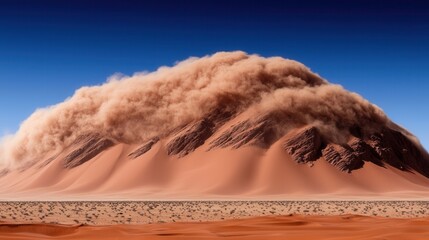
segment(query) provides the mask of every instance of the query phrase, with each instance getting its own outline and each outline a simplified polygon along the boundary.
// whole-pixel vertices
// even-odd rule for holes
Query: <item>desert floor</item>
[[[220,238],[241,239],[300,239],[429,239],[429,202],[423,201],[167,201],[137,201],[83,202],[76,201],[72,202],[0,202],[0,239],[143,239],[216,239]]]

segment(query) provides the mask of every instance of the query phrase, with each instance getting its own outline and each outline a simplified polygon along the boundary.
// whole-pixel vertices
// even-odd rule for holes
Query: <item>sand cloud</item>
[[[112,75],[105,84],[98,86],[84,87],[76,91],[73,96],[60,104],[36,111],[23,123],[17,133],[4,139],[0,146],[0,158],[9,164],[30,161],[37,161],[59,152],[74,141],[78,136],[88,133],[97,133],[121,142],[131,143],[138,142],[150,137],[164,133],[176,127],[202,117],[217,108],[232,108],[236,113],[253,107],[258,111],[271,112],[276,111],[284,115],[291,122],[308,124],[317,122],[321,127],[326,126],[341,128],[351,126],[355,124],[364,125],[371,123],[383,123],[388,120],[381,110],[358,95],[345,90],[340,86],[330,84],[301,63],[277,57],[266,58],[239,52],[222,52],[200,58],[190,58],[171,67],[162,67],[154,72],[142,72],[129,77],[118,74]]]

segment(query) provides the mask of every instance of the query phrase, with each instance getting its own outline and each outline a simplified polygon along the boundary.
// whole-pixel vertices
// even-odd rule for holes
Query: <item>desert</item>
[[[185,60],[172,67],[162,67],[152,73],[137,74],[130,77],[113,78],[103,85],[78,89],[70,99],[49,108],[40,109],[23,122],[18,132],[2,141],[0,155],[4,158],[0,189],[2,199],[54,200],[63,198],[96,200],[100,198],[121,200],[142,199],[208,199],[227,198],[286,199],[368,197],[382,194],[386,197],[415,198],[426,197],[429,184],[429,155],[415,136],[389,119],[381,109],[360,96],[322,78],[299,62],[278,57],[267,58],[238,51],[217,53],[210,56]]]
[[[338,239],[338,235],[343,239],[425,239],[429,234],[429,220],[427,216],[428,202],[424,201],[183,201],[105,202],[96,201],[92,202],[79,201],[55,202],[0,202],[1,217],[0,232],[2,239],[133,239],[286,239]]]
[[[221,238],[244,239],[363,239],[401,239],[406,236],[415,239],[423,239],[428,236],[429,154],[414,135],[394,122],[377,106],[360,96],[326,80],[301,63],[279,57],[264,57],[239,51],[217,53],[199,58],[191,58],[149,73],[138,73],[132,76],[114,76],[102,85],[81,88],[62,103],[36,111],[24,122],[16,133],[5,138],[0,145],[2,164],[0,179],[0,234],[2,239],[83,239],[164,239],[214,239]]]

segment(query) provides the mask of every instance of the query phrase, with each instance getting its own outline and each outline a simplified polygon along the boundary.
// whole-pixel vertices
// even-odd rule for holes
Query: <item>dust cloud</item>
[[[0,158],[8,165],[31,161],[43,160],[47,155],[59,152],[83,134],[95,133],[114,139],[119,142],[134,143],[167,132],[176,127],[200,118],[218,108],[227,108],[238,113],[252,108],[266,112],[276,111],[282,113],[291,121],[307,124],[316,123],[322,128],[326,126],[347,126],[358,125],[363,126],[371,122],[383,123],[387,121],[385,114],[377,107],[356,94],[347,91],[340,86],[331,84],[298,62],[278,57],[265,58],[257,55],[251,55],[237,50],[236,52],[220,52],[213,55],[197,58],[193,57],[178,63],[172,67],[161,67],[156,71],[148,73],[138,73],[132,76],[113,75],[106,83],[99,86],[84,87],[76,91],[72,97],[61,103],[47,108],[37,110],[22,124],[16,134],[9,136],[3,140],[0,146]]]

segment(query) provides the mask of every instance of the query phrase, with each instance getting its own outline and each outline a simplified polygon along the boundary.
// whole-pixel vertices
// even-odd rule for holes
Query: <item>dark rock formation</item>
[[[424,150],[420,149],[407,137],[400,132],[384,127],[378,132],[372,134],[366,135],[356,126],[351,134],[352,138],[347,144],[340,144],[329,143],[326,147],[324,138],[316,128],[312,127],[301,132],[292,137],[283,144],[283,148],[298,163],[305,163],[315,161],[321,156],[328,162],[343,171],[350,172],[363,167],[365,161],[373,163],[383,167],[387,164],[401,170],[408,171],[414,170],[429,178],[429,158],[424,154]],[[362,138],[356,137],[361,136]]]
[[[84,135],[78,138],[73,145],[79,144],[81,146],[70,153],[64,158],[64,168],[73,168],[83,164],[84,163],[93,158],[103,151],[115,145],[113,141],[109,139],[103,138],[96,134],[90,134],[88,135]]]
[[[363,140],[358,138],[353,138],[355,139],[351,140],[348,144],[351,148],[356,156],[364,161],[366,161],[371,162],[380,166],[384,165],[382,162],[380,157],[374,149],[364,141]]]
[[[167,153],[170,155],[179,155],[179,157],[183,157],[193,151],[200,146],[213,134],[215,126],[213,122],[206,118],[202,120],[190,125],[180,132],[167,144]]]
[[[377,131],[370,130],[374,133],[369,133],[358,126],[349,128],[350,135],[346,136],[350,141],[341,144],[329,141],[316,127],[309,127],[288,138],[282,145],[283,149],[299,164],[312,163],[322,157],[328,162],[342,171],[349,172],[363,167],[365,162],[370,162],[383,167],[389,165],[404,171],[415,171],[429,178],[429,158],[425,151],[401,132],[387,127],[382,127]],[[235,114],[224,110],[217,110],[207,115],[204,119],[187,124],[175,129],[168,134],[150,139],[129,155],[130,158],[136,158],[146,153],[161,139],[171,139],[166,145],[166,150],[169,155],[185,156],[204,144],[210,138]],[[247,145],[251,145],[266,148],[270,146],[282,136],[277,127],[287,123],[282,115],[269,114],[253,119],[248,119],[237,123],[220,132],[209,144],[208,150],[230,147],[236,149]],[[113,140],[104,138],[97,134],[88,134],[80,137],[72,144],[73,150],[64,159],[64,168],[71,168],[81,165],[115,144]],[[43,166],[52,161],[56,157],[46,160]]]
[[[328,144],[326,148],[322,150],[322,154],[326,161],[343,171],[351,172],[353,170],[363,167],[364,163],[361,157],[358,157],[355,153],[353,149],[348,146],[343,146],[335,144]]]
[[[305,163],[315,161],[320,157],[321,153],[322,145],[323,143],[321,135],[317,128],[312,127],[300,132],[288,140],[283,144],[283,148],[289,153],[296,162],[301,163]]]
[[[429,177],[429,159],[423,154],[422,150],[417,147],[411,140],[398,131],[393,130],[389,128],[384,128],[378,133],[372,134],[369,138],[367,142],[375,151],[382,160],[386,163],[392,166],[401,170],[411,171],[412,169],[418,172],[427,177]]]
[[[262,117],[254,121],[250,120],[243,121],[238,123],[234,125],[229,129],[225,131],[218,137],[211,142],[209,150],[216,148],[220,148],[231,147],[236,149],[241,147],[247,144],[251,144],[256,145],[262,147],[268,147],[277,139],[276,134],[273,128],[273,124],[269,117]]]
[[[207,139],[211,137],[213,133],[233,116],[235,112],[231,111],[226,106],[220,107],[214,110],[209,114],[202,120],[191,123],[181,127],[175,130],[168,135],[174,137],[167,145],[167,153],[170,155],[178,155],[180,158],[192,152],[197,148],[204,144]]]
[[[132,158],[136,158],[142,155],[150,150],[154,144],[155,144],[160,140],[159,137],[155,137],[151,139],[136,150],[128,155],[128,156]]]

